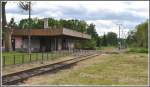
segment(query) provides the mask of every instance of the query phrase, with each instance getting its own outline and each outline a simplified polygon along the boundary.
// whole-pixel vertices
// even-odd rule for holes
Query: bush
[[[95,50],[96,48],[96,41],[93,39],[89,40],[83,41],[76,41],[75,46],[76,49],[80,49],[91,50]]]
[[[82,49],[88,49],[95,50],[96,48],[96,41],[94,39],[90,39],[92,40],[84,41],[86,42],[82,44]]]

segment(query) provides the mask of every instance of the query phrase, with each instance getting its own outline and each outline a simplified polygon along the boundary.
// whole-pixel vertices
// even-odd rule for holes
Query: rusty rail
[[[90,54],[82,55],[74,58],[59,62],[47,65],[34,68],[18,72],[10,74],[9,74],[2,76],[2,84],[5,85],[14,85],[18,83],[19,82],[21,82],[26,79],[37,75],[52,71],[58,69],[63,68],[63,67],[72,65],[78,62],[89,58],[94,57],[98,55],[98,53],[92,53]]]

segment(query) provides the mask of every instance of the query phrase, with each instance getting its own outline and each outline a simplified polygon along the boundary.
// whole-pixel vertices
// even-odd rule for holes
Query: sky
[[[60,19],[66,19],[66,20],[70,19],[74,19],[85,20],[88,24],[93,23],[96,25],[96,30],[99,35],[107,34],[109,32],[114,32],[118,34],[119,32],[119,28],[117,24],[122,24],[121,27],[121,33],[122,37],[126,37],[129,30],[131,30],[135,28],[135,26],[149,19],[149,2],[147,1],[33,1],[31,7],[32,5],[31,17],[33,18],[37,17],[41,19],[51,17],[59,20]],[[7,21],[9,22],[11,18],[14,18],[17,23],[22,19],[24,18],[28,18],[28,12],[26,12],[20,9],[17,4],[19,3],[16,1],[8,1],[8,2],[6,5],[6,13]]]

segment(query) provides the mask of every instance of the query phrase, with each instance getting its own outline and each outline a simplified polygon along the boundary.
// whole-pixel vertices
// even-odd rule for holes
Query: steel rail
[[[14,85],[20,82],[21,82],[26,79],[34,76],[39,75],[44,73],[53,71],[57,69],[60,69],[64,67],[72,65],[80,61],[93,57],[99,55],[96,53],[97,54],[93,53],[91,54],[83,55],[76,57],[75,57],[71,59],[66,60],[59,62],[51,64],[38,67],[26,70],[25,70],[18,72],[13,73],[2,76],[2,85]]]

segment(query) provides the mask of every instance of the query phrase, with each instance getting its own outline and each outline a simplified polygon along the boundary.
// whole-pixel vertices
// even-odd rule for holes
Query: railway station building
[[[11,51],[9,50],[18,51],[27,51],[28,49],[28,36],[30,35],[31,38],[30,43],[31,51],[34,52],[43,52],[47,51],[62,50],[68,50],[75,49],[75,44],[76,40],[86,40],[91,39],[91,36],[87,34],[75,31],[70,29],[64,28],[50,28],[48,25],[48,18],[44,19],[44,28],[42,29],[11,29],[6,32],[5,31],[4,40],[4,46],[5,50]]]

